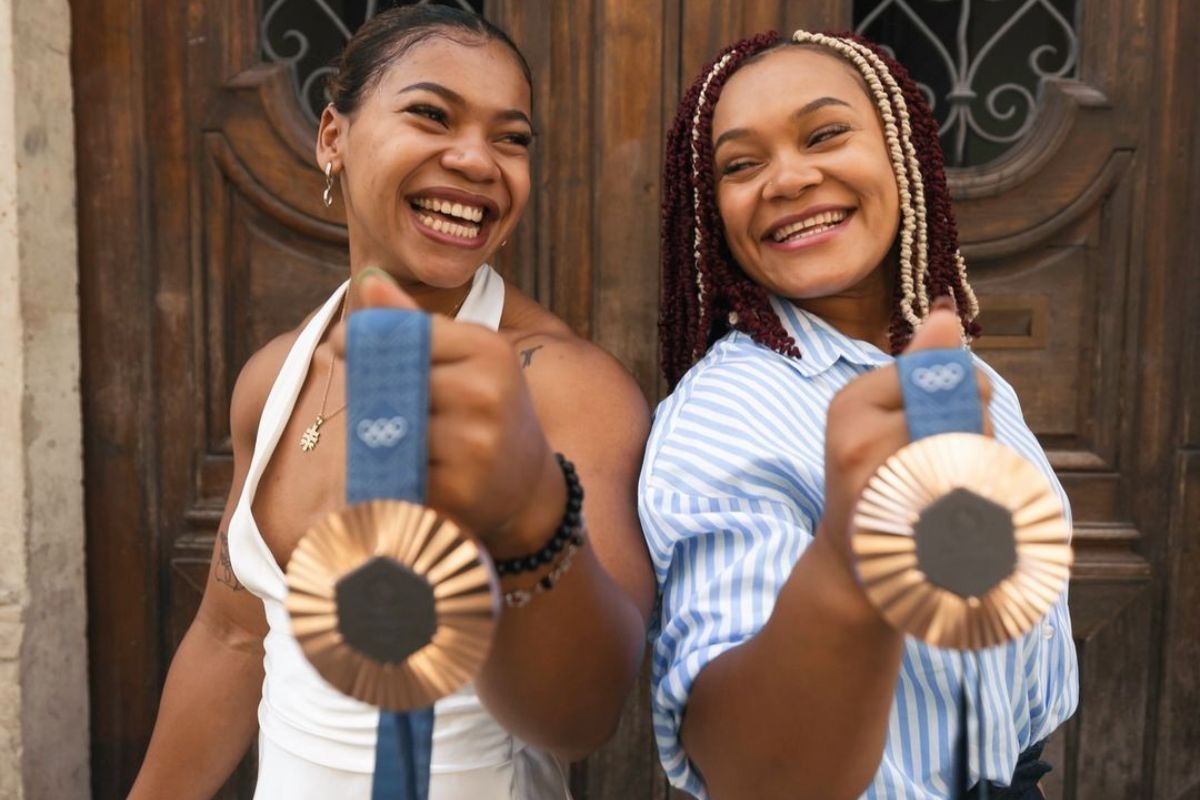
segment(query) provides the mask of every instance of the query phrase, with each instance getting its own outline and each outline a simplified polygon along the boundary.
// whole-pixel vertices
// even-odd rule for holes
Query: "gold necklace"
[[[300,440],[300,447],[303,452],[310,452],[315,448],[320,438],[320,428],[327,420],[331,419],[346,408],[346,403],[325,417],[325,409],[334,371],[335,358],[331,352],[329,367],[320,408],[314,422],[305,431]],[[348,289],[343,298],[341,313],[339,319],[339,323],[344,321],[348,304]]]
[[[324,423],[338,415],[348,407],[345,403],[325,417],[325,409],[334,371],[335,360],[332,355],[323,394],[320,410],[313,423],[305,431],[300,440],[300,449],[305,452],[311,452],[319,442],[320,436],[320,428]],[[467,292],[460,300],[448,316],[452,319],[456,319],[458,313],[471,293],[469,287]],[[343,300],[339,323],[344,321],[348,302],[348,291]]]

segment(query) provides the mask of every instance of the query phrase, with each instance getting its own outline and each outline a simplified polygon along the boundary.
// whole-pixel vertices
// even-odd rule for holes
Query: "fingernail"
[[[949,294],[939,295],[933,302],[931,310],[944,310],[956,312],[957,307],[953,296]]]
[[[379,278],[388,283],[395,285],[396,281],[389,273],[378,267],[372,266],[366,268],[355,278],[355,282],[360,284],[365,281],[368,277],[374,277]]]

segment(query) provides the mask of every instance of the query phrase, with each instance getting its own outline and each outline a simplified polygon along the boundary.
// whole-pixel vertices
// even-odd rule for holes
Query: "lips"
[[[468,245],[482,244],[484,230],[489,222],[498,216],[498,206],[492,201],[484,197],[454,190],[440,189],[426,191],[409,197],[408,202],[421,226],[429,232],[439,234],[438,239]]]
[[[844,208],[826,208],[813,210],[783,218],[770,227],[762,238],[767,241],[779,244],[802,241],[807,238],[814,237],[831,230],[843,222],[853,213],[853,209]]]

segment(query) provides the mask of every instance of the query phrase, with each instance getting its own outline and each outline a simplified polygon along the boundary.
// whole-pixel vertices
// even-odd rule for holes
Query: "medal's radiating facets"
[[[892,456],[871,478],[858,501],[853,522],[852,547],[865,592],[891,626],[936,646],[972,650],[998,645],[1029,632],[1066,588],[1071,563],[1070,532],[1058,496],[1037,468],[1010,449],[983,435],[951,432],[917,440]]]
[[[382,663],[400,662],[429,643],[436,631],[437,619],[432,588],[424,578],[392,559],[375,557],[340,578],[335,587],[338,627],[347,644],[373,659]]]
[[[1012,573],[1016,565],[1016,545],[1011,511],[965,488],[956,488],[922,510],[914,526],[918,567],[931,583],[964,598],[981,597]]]
[[[497,611],[495,579],[489,558],[474,541],[463,534],[453,522],[422,506],[395,500],[373,500],[332,514],[305,534],[289,560],[287,605],[295,636],[309,660],[325,680],[345,694],[383,709],[401,711],[427,707],[460,688],[476,674],[489,650]]]

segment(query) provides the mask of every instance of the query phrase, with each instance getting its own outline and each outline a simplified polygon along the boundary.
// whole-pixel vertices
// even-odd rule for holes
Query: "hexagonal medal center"
[[[959,487],[924,508],[914,528],[918,566],[932,583],[962,597],[981,597],[1012,573],[1016,565],[1016,549],[1012,516],[1008,509],[971,491]]]
[[[432,589],[426,579],[393,560],[382,557],[374,557],[341,578],[335,586],[339,630],[348,644],[378,662],[400,662],[430,642],[436,629],[436,614]]]

